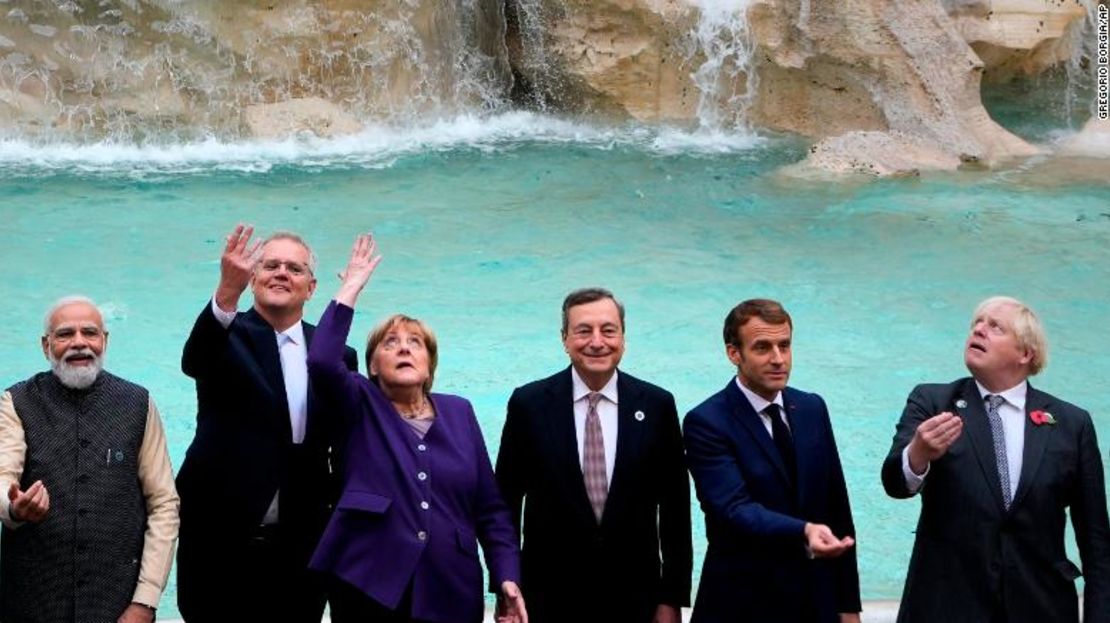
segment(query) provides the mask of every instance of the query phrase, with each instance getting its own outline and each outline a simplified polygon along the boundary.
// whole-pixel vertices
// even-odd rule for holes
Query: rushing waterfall
[[[518,72],[514,73],[514,90],[523,104],[545,112],[551,110],[559,100],[562,90],[562,77],[555,67],[547,39],[547,29],[560,18],[565,7],[560,0],[516,0],[507,3],[506,17],[508,24],[510,45],[520,46],[515,56],[521,64]]]
[[[700,93],[697,111],[699,127],[709,130],[748,129],[747,114],[757,83],[752,61],[754,44],[748,32],[747,9],[752,0],[695,0],[700,14],[693,36],[696,51],[705,59],[694,72],[692,78]]]
[[[505,102],[511,80],[505,48],[502,3],[497,0],[416,0],[320,3],[199,0],[151,0],[38,2],[31,0],[15,0],[0,4],[0,114],[9,119],[8,134],[100,140],[190,139],[205,136],[233,138],[252,134],[246,126],[251,107],[303,99],[333,115],[363,120],[401,121],[496,109]]]

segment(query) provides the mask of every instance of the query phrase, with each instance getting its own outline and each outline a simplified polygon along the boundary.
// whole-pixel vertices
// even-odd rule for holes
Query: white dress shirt
[[[605,456],[607,484],[611,484],[615,462],[618,428],[618,413],[617,370],[607,383],[599,392],[602,396],[597,405],[597,410],[602,433]],[[581,466],[584,447],[585,423],[589,403],[588,396],[592,391],[581,378],[572,366],[572,386],[574,405],[574,414],[578,452]]]
[[[790,431],[790,425],[787,418],[781,391],[777,393],[773,401],[768,401],[745,387],[740,381],[739,377],[735,377],[735,381],[737,386],[747,398],[749,402],[760,418],[769,436],[773,439],[773,431],[771,419],[764,411],[771,403],[778,405],[780,418]]]
[[[1028,385],[1024,379],[1019,385],[993,395],[976,380],[976,385],[983,402],[984,413],[987,409],[987,396],[998,395],[1004,399],[998,410],[1002,423],[1006,450],[1010,489],[1010,500],[1014,498],[1019,482],[1023,462],[1025,415],[1025,408]],[[921,476],[914,473],[909,465],[908,443],[902,454],[902,463],[903,473],[907,487],[911,494],[916,494],[923,484],[929,472],[929,465]]]
[[[303,443],[305,435],[307,418],[307,392],[308,382],[307,359],[307,349],[302,322],[298,321],[283,332],[274,331],[278,348],[289,412],[293,443],[298,444]],[[218,307],[214,296],[210,305],[217,321],[226,329],[230,326],[238,311],[226,312]],[[279,491],[272,502],[262,523],[276,523]]]

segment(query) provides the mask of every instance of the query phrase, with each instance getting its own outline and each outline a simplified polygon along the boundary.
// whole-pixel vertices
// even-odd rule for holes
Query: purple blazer
[[[519,583],[520,569],[518,541],[506,506],[497,487],[486,447],[471,404],[460,396],[431,394],[437,418],[422,441],[402,419],[382,391],[366,377],[347,369],[342,357],[354,310],[333,300],[323,315],[310,346],[307,368],[316,391],[334,402],[347,418],[348,435],[342,495],[310,563],[310,568],[332,573],[385,606],[395,609],[410,581],[412,585],[412,617],[422,620],[452,622],[480,622],[484,611],[482,573],[478,555],[480,541],[494,587],[509,579]]]

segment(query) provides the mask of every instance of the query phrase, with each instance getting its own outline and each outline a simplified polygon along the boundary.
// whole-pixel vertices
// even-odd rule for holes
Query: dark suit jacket
[[[516,389],[510,398],[496,469],[498,482],[519,529],[523,504],[523,591],[530,617],[535,623],[600,621],[649,622],[657,604],[683,606],[689,603],[692,557],[689,488],[674,397],[664,390],[622,372],[618,374],[618,435],[614,470],[601,523],[596,520],[587,497],[580,464],[574,420],[571,371],[569,367],[553,376]]]
[[[1084,623],[1110,622],[1110,541],[1103,471],[1091,418],[1086,411],[1029,386],[1025,413],[1041,410],[1051,413],[1057,424],[1036,425],[1026,418],[1022,470],[1011,509],[1004,508],[989,423],[982,398],[973,379],[965,378],[950,384],[920,385],[913,390],[898,424],[894,441],[881,470],[886,493],[896,498],[909,498],[902,470],[902,452],[921,422],[943,411],[955,412],[965,421],[962,435],[939,460],[932,462],[921,491],[922,507],[898,620],[904,622],[980,623],[1002,613],[1009,623],[1079,620],[1075,582],[1080,570],[1067,559],[1064,542],[1065,510],[1070,509],[1085,576]]]
[[[181,537],[178,555],[182,608],[186,610],[191,586],[227,562],[226,543],[242,543],[260,523],[280,487],[279,523],[287,534],[293,535],[297,553],[306,563],[327,518],[336,490],[329,474],[329,448],[333,445],[334,432],[327,429],[320,411],[323,406],[309,383],[306,434],[303,444],[294,444],[279,354],[273,328],[253,309],[238,313],[230,326],[225,330],[212,313],[209,301],[201,312],[183,349],[182,370],[196,381],[198,408],[196,432],[176,480],[181,502]],[[348,348],[344,358],[350,369],[358,368],[355,352]],[[311,345],[314,326],[304,322],[305,340]]]
[[[797,484],[793,487],[772,437],[733,377],[724,388],[691,411],[683,422],[688,461],[705,518],[708,546],[692,620],[696,623],[732,621],[789,623],[838,620],[838,613],[860,611],[859,586],[855,547],[835,559],[810,560],[805,552],[804,523],[826,523],[839,538],[855,534],[844,477],[826,405],[820,396],[789,388],[782,392],[797,458]]]
[[[325,312],[309,355],[310,375],[319,392],[334,397],[350,432],[342,496],[312,560],[313,569],[330,572],[386,606],[394,610],[411,584],[412,617],[421,621],[480,622],[484,612],[482,571],[478,556],[478,542],[482,544],[493,585],[520,580],[520,548],[507,509],[499,493],[482,434],[470,403],[459,396],[431,394],[437,418],[422,440],[398,414],[384,393],[368,378],[346,369],[341,358],[354,310],[333,302]]]

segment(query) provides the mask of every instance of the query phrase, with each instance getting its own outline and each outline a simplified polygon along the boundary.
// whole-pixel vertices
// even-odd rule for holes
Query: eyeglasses
[[[299,277],[311,275],[311,271],[307,265],[293,261],[286,261],[271,259],[260,262],[259,267],[260,271],[268,273],[276,273],[283,265],[289,274],[295,277]]]

